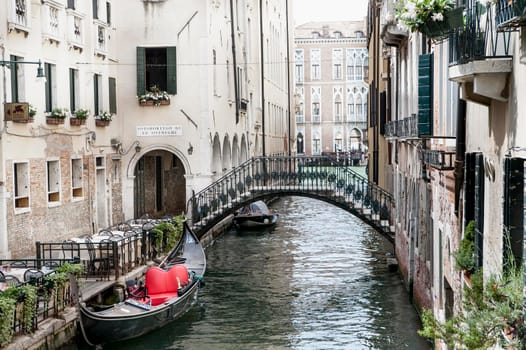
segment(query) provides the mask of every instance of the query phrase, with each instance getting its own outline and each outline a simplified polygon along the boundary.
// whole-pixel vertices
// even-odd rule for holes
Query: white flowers
[[[444,15],[441,13],[433,13],[431,17],[432,20],[436,22],[438,21],[440,22],[444,20]]]

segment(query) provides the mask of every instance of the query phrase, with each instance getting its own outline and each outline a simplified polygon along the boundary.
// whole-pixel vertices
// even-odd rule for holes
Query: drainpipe
[[[235,102],[236,124],[240,123],[239,122],[239,102],[240,104],[238,93],[238,80],[237,67],[235,37],[234,11],[233,4],[233,0],[230,0],[231,32],[232,48],[233,62],[234,84],[235,92],[234,90]]]
[[[458,100],[457,115],[457,128],[456,143],[455,166],[454,174],[455,180],[455,204],[454,209],[455,213],[458,217],[458,213],[460,204],[460,193],[463,182],[465,153],[466,123],[466,101],[459,98]],[[459,89],[460,91],[460,84]]]
[[[263,0],[260,0],[259,4],[260,16],[260,56],[261,64],[260,62],[261,68],[261,100],[262,106],[261,104],[262,122],[262,156],[265,157],[266,155],[266,143],[265,138],[266,140],[265,119],[265,79],[264,72],[265,74],[264,65],[264,44],[263,21]]]
[[[291,105],[290,88],[291,84],[290,79],[290,49],[289,26],[289,4],[288,0],[285,1],[286,9],[286,27],[287,49],[287,88],[288,94],[287,92],[288,110],[288,156],[291,157],[291,150],[292,146],[291,141]]]

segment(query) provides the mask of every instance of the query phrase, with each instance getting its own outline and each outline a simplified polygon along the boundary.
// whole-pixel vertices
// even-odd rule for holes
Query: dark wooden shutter
[[[99,115],[99,112],[101,112],[99,109],[99,76],[98,74],[94,74],[93,76],[94,94],[94,115]]]
[[[12,61],[9,65],[10,70],[11,90],[11,102],[19,102],[18,87],[18,65],[17,61],[19,61],[18,57],[13,55],[10,55],[10,60]]]
[[[465,225],[466,225],[475,218],[474,209],[474,198],[475,176],[474,168],[475,162],[475,153],[466,153],[465,164],[464,190],[464,213]]]
[[[485,174],[484,167],[484,157],[482,153],[475,153],[475,175],[474,198],[475,232],[475,251],[476,263],[479,268],[483,266],[483,246],[484,236],[483,232],[484,224],[484,178]]]
[[[167,47],[166,51],[167,55],[167,92],[170,94],[177,94],[177,76],[176,53],[176,47]]]
[[[141,95],[145,94],[146,90],[145,85],[145,58],[146,60],[145,53],[145,48],[143,47],[137,47],[136,54],[137,52],[136,66],[137,64],[137,95]]]
[[[109,112],[115,114],[117,113],[116,91],[116,79],[112,77],[111,76],[108,80],[109,86]]]
[[[106,2],[106,18],[107,24],[111,24],[111,4],[110,2]]]
[[[75,99],[75,70],[71,68],[69,70],[69,78],[70,106],[70,111],[73,112],[76,110]]]
[[[432,136],[433,130],[433,74],[433,54],[425,54],[419,55],[418,74],[418,137],[427,136]]]
[[[370,96],[368,104],[369,110],[368,117],[369,115],[369,126],[372,127],[376,126],[376,102],[377,104],[376,97],[376,92],[374,82],[372,82],[369,86],[369,92]]]
[[[93,17],[94,19],[98,19],[98,0],[94,0],[92,1],[93,9]]]
[[[385,126],[387,114],[386,106],[387,108],[386,101],[386,95],[387,95],[385,91],[384,91],[380,93],[380,111],[379,115],[380,119],[380,134],[383,135],[385,134]]]
[[[524,159],[520,158],[505,158],[505,165],[504,190],[503,220],[504,226],[504,245],[503,264],[507,270],[512,267],[511,262],[515,262],[515,266],[521,266],[524,255],[524,163]]]

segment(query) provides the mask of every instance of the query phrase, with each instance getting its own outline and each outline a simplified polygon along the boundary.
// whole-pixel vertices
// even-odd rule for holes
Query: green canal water
[[[206,350],[241,349],[431,349],[430,344],[418,336],[419,321],[398,274],[389,271],[385,258],[393,256],[393,246],[379,234],[355,217],[340,209],[317,200],[299,197],[287,197],[273,203],[272,208],[280,213],[280,221],[276,227],[263,231],[247,232],[229,231],[207,249],[207,271],[205,276],[206,286],[201,290],[198,304],[173,324],[141,338],[107,346],[107,349],[201,349]],[[79,340],[78,349],[87,349],[86,345]]]

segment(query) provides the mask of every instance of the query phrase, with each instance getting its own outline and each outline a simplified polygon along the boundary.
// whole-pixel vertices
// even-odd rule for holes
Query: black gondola
[[[185,222],[182,237],[178,244],[160,265],[160,267],[152,267],[146,270],[144,287],[128,295],[126,299],[100,311],[84,303],[80,304],[80,327],[86,342],[91,345],[100,345],[138,337],[162,327],[175,320],[187,311],[196,303],[198,293],[206,267],[206,258],[204,250],[198,239]]]
[[[240,209],[235,215],[233,219],[234,225],[239,228],[249,228],[268,227],[276,224],[278,220],[278,214],[271,211],[263,201],[256,201]]]

